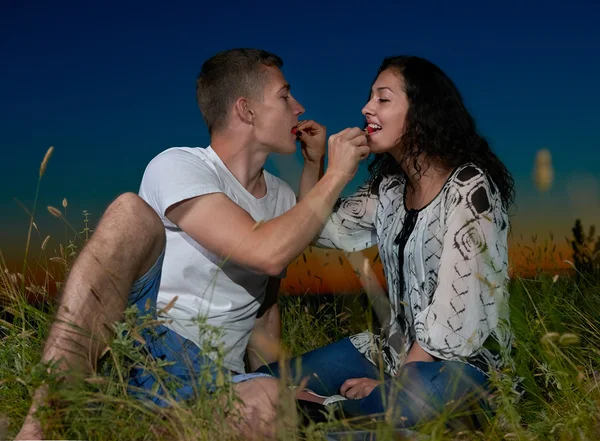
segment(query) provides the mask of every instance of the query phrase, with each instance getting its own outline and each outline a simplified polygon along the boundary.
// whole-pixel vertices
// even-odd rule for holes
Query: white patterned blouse
[[[350,197],[339,200],[316,242],[317,246],[355,252],[377,244],[386,279],[389,301],[387,317],[380,318],[381,328],[375,333],[367,331],[351,337],[352,344],[372,363],[382,366],[389,375],[396,375],[414,341],[436,359],[466,362],[489,374],[490,369],[499,370],[509,361],[513,336],[509,325],[507,240],[508,220],[498,189],[482,170],[469,163],[454,170],[437,196],[425,207],[419,210],[407,210],[404,201],[405,181],[397,177],[384,177],[379,186],[379,194],[372,194],[367,183]]]

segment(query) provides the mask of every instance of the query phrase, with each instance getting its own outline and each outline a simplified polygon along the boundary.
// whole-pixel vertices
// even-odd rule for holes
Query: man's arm
[[[271,277],[267,285],[265,302],[258,313],[256,321],[251,334],[247,349],[247,353],[249,366],[249,371],[253,372],[261,366],[276,361],[278,358],[281,341],[281,319],[277,301],[281,280],[282,279]]]
[[[221,193],[208,194],[183,201],[168,208],[165,215],[185,232],[195,241],[213,253],[252,270],[273,276],[277,275],[304,250],[320,230],[342,190],[355,173],[360,159],[369,153],[366,138],[359,128],[346,130],[330,138],[329,168],[323,177],[306,196],[287,212],[258,226],[250,215],[225,195]]]
[[[323,176],[324,170],[324,159],[326,148],[326,128],[311,119],[306,121],[302,121],[298,124],[300,145],[304,160],[304,165],[301,176],[299,191],[297,198],[298,201],[302,200],[315,185]]]

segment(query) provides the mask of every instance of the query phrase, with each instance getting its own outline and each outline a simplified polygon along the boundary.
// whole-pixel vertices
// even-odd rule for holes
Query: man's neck
[[[261,150],[252,142],[230,134],[221,134],[212,137],[211,142],[212,148],[232,174],[242,185],[247,190],[256,197],[263,197],[266,190],[262,172],[267,156],[267,152]]]

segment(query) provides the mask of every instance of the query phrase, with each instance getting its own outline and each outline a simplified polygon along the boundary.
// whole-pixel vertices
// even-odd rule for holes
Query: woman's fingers
[[[360,382],[361,378],[357,378],[353,379],[349,379],[344,382],[340,388],[340,390],[341,394],[345,396],[347,391],[351,388],[358,384]]]
[[[345,381],[340,388],[340,393],[344,396],[349,399],[360,399],[368,396],[379,383],[379,381],[368,378],[359,378],[355,379],[350,379]]]

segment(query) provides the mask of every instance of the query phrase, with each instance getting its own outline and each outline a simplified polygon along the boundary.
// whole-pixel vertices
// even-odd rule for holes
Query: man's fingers
[[[351,130],[351,128],[347,128],[337,133],[330,136],[328,140],[332,141],[343,136]]]
[[[350,144],[357,146],[367,146],[367,138],[365,134],[363,133],[348,141],[350,142]]]
[[[371,152],[369,147],[365,146],[360,146],[362,147],[358,147],[357,149],[360,155],[360,159],[363,160],[367,158]]]
[[[351,142],[352,145],[366,144],[367,140],[364,131],[356,127],[347,128],[337,133],[330,136],[328,141],[331,143],[337,139],[341,142]]]
[[[365,136],[366,139],[365,132],[357,127],[351,127],[353,128],[348,128],[341,132],[340,133],[342,140],[348,140],[348,141],[360,136]]]

